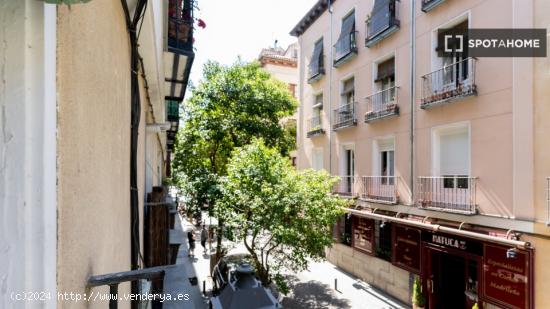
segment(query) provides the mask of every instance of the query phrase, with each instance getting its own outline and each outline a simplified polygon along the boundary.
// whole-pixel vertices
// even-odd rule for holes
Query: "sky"
[[[262,48],[273,46],[275,40],[279,40],[278,46],[285,48],[298,39],[289,35],[291,30],[318,0],[197,0],[198,10],[194,11],[195,17],[204,20],[206,24],[206,29],[197,28],[194,33],[196,53],[190,77],[195,86],[202,77],[202,66],[208,60],[213,60],[225,64],[231,64],[236,61],[239,55],[245,61],[250,61],[257,58]]]

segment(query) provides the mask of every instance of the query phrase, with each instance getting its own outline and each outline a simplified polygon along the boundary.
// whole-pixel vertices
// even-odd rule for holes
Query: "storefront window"
[[[392,234],[392,229],[391,224],[383,221],[376,221],[375,228],[376,257],[383,259],[387,261],[391,261],[391,256]]]

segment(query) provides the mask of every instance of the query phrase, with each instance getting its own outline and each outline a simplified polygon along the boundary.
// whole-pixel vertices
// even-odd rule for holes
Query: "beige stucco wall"
[[[58,46],[57,50],[58,102],[58,280],[58,291],[82,293],[88,276],[130,270],[130,200],[129,196],[130,116],[130,88],[129,43],[121,3],[109,0],[95,0],[84,5],[58,6]],[[104,308],[106,303],[78,303],[58,301],[59,308]],[[122,284],[118,290],[122,293],[129,293],[129,284]],[[98,292],[108,292],[107,286],[93,289]]]
[[[391,295],[405,303],[410,305],[411,301],[409,283],[409,272],[400,268],[394,266],[390,263],[381,259],[370,256],[343,244],[335,244],[329,248],[328,247],[326,256],[328,261],[349,273],[374,286],[387,292]]]
[[[477,96],[428,110],[421,110],[422,76],[440,67],[432,63],[434,33],[437,28],[460,16],[467,15],[472,28],[509,28],[521,24],[517,21],[526,19],[524,11],[517,8],[523,6],[513,1],[489,0],[465,0],[461,1],[447,1],[428,13],[421,12],[419,1],[416,10],[416,65],[414,109],[415,117],[415,176],[434,176],[432,153],[432,129],[439,126],[461,122],[469,124],[471,137],[470,175],[478,178],[477,200],[480,213],[499,217],[535,220],[534,208],[531,202],[533,180],[530,176],[536,168],[531,165],[533,151],[527,138],[532,116],[525,111],[534,103],[528,100],[531,90],[531,83],[523,77],[532,73],[531,68],[509,58],[479,58],[476,63],[475,77],[478,90]],[[341,146],[347,143],[355,147],[355,176],[372,176],[372,146],[375,139],[394,136],[395,142],[395,174],[401,177],[400,185],[401,199],[406,204],[410,203],[410,143],[409,139],[410,111],[409,92],[410,61],[409,38],[410,34],[409,1],[398,2],[398,13],[401,25],[398,31],[369,49],[364,46],[365,32],[364,19],[372,10],[372,1],[348,1],[334,2],[333,29],[333,45],[340,33],[341,19],[354,9],[358,36],[358,56],[337,68],[332,68],[332,102],[329,106],[330,49],[329,34],[330,14],[325,11],[299,38],[301,51],[299,65],[302,109],[299,118],[299,168],[310,168],[312,148],[324,147],[325,168],[329,168],[329,154],[328,145],[330,112],[340,104],[340,89],[342,80],[353,76],[355,80],[355,96],[357,104],[357,127],[332,132],[332,174],[339,175]],[[366,124],[363,117],[366,110],[366,97],[373,93],[373,66],[376,61],[393,53],[395,57],[398,92],[399,117]],[[323,123],[326,134],[306,139],[306,124],[312,113],[311,107],[315,93],[324,93]],[[315,42],[324,37],[325,77],[311,85],[307,83],[307,69]],[[537,175],[537,188],[542,188],[541,177]],[[499,14],[491,14],[495,7],[499,7]],[[541,124],[545,115],[538,113]],[[545,108],[542,99],[539,108]]]

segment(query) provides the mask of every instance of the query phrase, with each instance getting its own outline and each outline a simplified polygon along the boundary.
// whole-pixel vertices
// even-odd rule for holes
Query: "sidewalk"
[[[384,292],[369,285],[346,273],[327,261],[321,262],[311,262],[308,270],[300,273],[289,275],[289,284],[292,290],[290,294],[283,297],[282,304],[284,308],[297,309],[330,309],[334,308],[381,309],[404,309],[409,307]],[[204,280],[207,292],[212,289],[212,281],[209,274],[210,260],[208,255],[203,255],[203,249],[198,240],[195,250],[195,258],[189,258],[187,237],[185,237],[185,243],[181,245],[178,255],[177,264],[184,264],[188,276],[197,276],[198,284],[194,287],[190,298],[195,301],[196,308],[207,308],[207,299],[202,296],[202,287]],[[185,233],[195,227],[185,218],[178,217],[178,222]],[[336,277],[338,284],[338,292],[334,288],[334,281]],[[199,229],[195,234],[199,240]]]
[[[397,300],[384,292],[369,285],[346,273],[327,261],[320,262],[310,262],[309,270],[290,276],[290,285],[292,290],[291,294],[283,299],[282,304],[284,308],[294,308],[299,309],[304,308],[350,308],[387,309],[391,308],[400,309],[411,308]],[[334,288],[334,280],[337,279],[337,284],[338,292]]]

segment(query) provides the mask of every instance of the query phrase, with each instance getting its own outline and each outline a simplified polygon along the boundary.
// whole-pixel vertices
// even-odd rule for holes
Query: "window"
[[[355,22],[354,11],[353,11],[342,19],[342,26],[340,34],[337,41],[335,45],[335,62],[345,57],[351,53],[356,51],[357,45],[356,46],[355,27]]]
[[[381,177],[380,183],[384,185],[393,185],[394,183],[395,170],[394,147],[394,141],[393,137],[389,138],[377,140],[374,141],[374,154],[373,169],[375,173],[374,176],[387,176],[385,177]]]
[[[375,243],[376,247],[375,256],[387,261],[391,261],[392,251],[392,228],[391,223],[383,221],[378,221],[378,219],[375,223]]]
[[[293,94],[291,95],[296,98],[296,86],[298,85],[291,83],[289,83],[288,86],[289,91]]]
[[[467,61],[462,61],[468,58],[468,49],[464,47],[464,51],[459,53],[455,52],[450,55],[445,55],[441,57],[436,53],[436,61],[440,61],[439,66],[443,69],[441,85],[439,85],[439,89],[445,90],[448,88],[453,88],[456,84],[468,79],[469,69]],[[439,34],[440,37],[444,37],[448,33],[454,33],[468,29],[468,18],[452,26],[445,28],[443,33]],[[454,45],[459,43],[458,40],[450,40],[448,44],[454,51]],[[444,46],[436,46],[436,52],[443,50]],[[441,38],[438,42],[445,42]],[[438,67],[433,69],[439,69]]]
[[[321,116],[321,111],[323,107],[323,94],[321,93],[317,95],[316,95],[314,100],[313,109],[313,117],[315,118],[319,118],[319,121]],[[319,123],[320,125],[320,120]]]
[[[468,188],[468,179],[470,159],[470,152],[469,129],[467,125],[460,125],[451,127],[438,129],[435,132],[435,151],[436,167],[440,176],[444,176],[443,185],[444,188],[455,188],[464,189]]]
[[[321,38],[315,43],[311,58],[309,65],[309,80],[313,80],[317,77],[321,76],[324,72],[323,53],[323,38]]]
[[[375,85],[378,91],[382,91],[381,94],[380,100],[379,100],[381,104],[386,104],[395,100],[395,62],[394,57],[377,64],[376,69],[376,74]]]
[[[324,169],[324,166],[323,149],[315,149],[313,150],[312,159],[312,168],[315,170],[319,170],[317,171]]]
[[[381,179],[382,184],[388,184],[393,185],[394,181],[393,177],[394,175],[394,151],[392,150],[390,151],[383,151],[380,153],[381,161],[381,176],[386,176]]]
[[[354,99],[355,95],[354,86],[354,78],[350,78],[350,79],[344,81],[343,84],[341,96],[342,99],[341,104],[344,105],[352,105],[355,100]]]
[[[397,30],[399,26],[399,22],[396,17],[396,0],[375,0],[374,5],[369,18],[367,21],[367,40],[366,44],[368,48],[373,45],[378,41]]]

